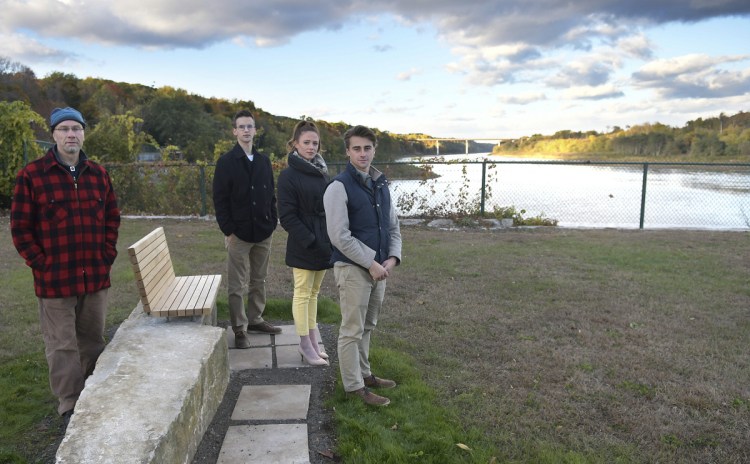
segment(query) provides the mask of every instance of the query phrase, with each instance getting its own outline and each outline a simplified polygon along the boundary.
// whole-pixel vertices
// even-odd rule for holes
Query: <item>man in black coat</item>
[[[213,184],[213,198],[217,222],[225,237],[225,246],[228,252],[228,299],[231,323],[235,336],[235,348],[250,348],[247,331],[274,334],[281,333],[281,329],[264,321],[262,317],[266,301],[265,281],[267,274],[272,236],[278,221],[272,166],[268,157],[257,152],[252,145],[256,131],[254,117],[248,110],[241,110],[233,117],[233,133],[237,139],[237,144],[217,161]],[[246,313],[244,301],[246,293],[248,300]]]

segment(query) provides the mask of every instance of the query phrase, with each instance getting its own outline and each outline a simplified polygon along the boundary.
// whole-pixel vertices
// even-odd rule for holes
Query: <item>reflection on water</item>
[[[485,211],[511,206],[525,210],[524,217],[542,216],[559,220],[558,225],[564,227],[599,227],[638,228],[640,224],[644,181],[643,165],[635,164],[602,165],[594,164],[571,164],[492,157],[487,154],[447,155],[430,159],[471,161],[498,160],[497,164],[487,164]],[[645,176],[644,228],[750,229],[750,165],[718,169],[708,166],[652,165]],[[481,201],[482,181],[482,164],[432,164],[432,169],[440,178],[425,180],[392,180],[392,191],[401,216],[443,215],[459,211],[478,210]],[[416,158],[401,160],[405,162],[425,162]]]

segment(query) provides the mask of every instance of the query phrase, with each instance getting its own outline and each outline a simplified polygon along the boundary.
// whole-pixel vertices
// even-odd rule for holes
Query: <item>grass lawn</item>
[[[621,462],[738,463],[750,461],[750,362],[746,351],[750,341],[750,234],[744,232],[535,229],[442,231],[405,226],[403,262],[389,282],[372,355],[375,374],[394,377],[401,385],[391,394],[392,404],[379,412],[345,400],[340,389],[330,402],[337,415],[339,452],[347,462],[563,462],[578,463]],[[30,271],[13,249],[7,217],[0,218],[0,276],[4,290],[0,308],[0,462],[49,462],[60,433],[54,398],[50,395]],[[127,220],[123,224],[111,291],[108,324],[118,324],[138,303],[125,248],[157,226],[164,225],[178,275],[225,273],[223,242],[212,220]],[[283,303],[292,297],[291,273],[283,263],[286,234],[280,229],[274,240],[267,295]],[[338,301],[331,273],[327,274],[321,295]],[[219,305],[226,307],[226,292],[220,292]]]

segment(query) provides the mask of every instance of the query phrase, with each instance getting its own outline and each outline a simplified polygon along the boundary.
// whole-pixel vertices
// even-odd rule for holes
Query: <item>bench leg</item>
[[[212,306],[211,312],[206,321],[207,325],[210,325],[215,327],[218,323],[217,308],[216,302],[214,302]]]

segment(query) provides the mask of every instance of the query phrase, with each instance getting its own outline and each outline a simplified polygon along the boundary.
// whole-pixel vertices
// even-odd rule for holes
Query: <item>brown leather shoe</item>
[[[376,377],[377,376],[371,375],[369,377],[365,377],[364,380],[365,386],[369,388],[385,388],[383,389],[393,388],[397,385],[395,381]]]
[[[365,404],[376,406],[386,406],[391,402],[388,398],[377,395],[369,391],[367,387],[362,388],[351,392],[347,392],[347,395],[352,396],[356,396],[360,398]]]
[[[240,349],[245,349],[250,348],[250,342],[245,331],[235,332],[235,348]]]
[[[283,330],[279,327],[274,326],[265,321],[258,324],[249,325],[247,329],[249,332],[269,334],[280,334]]]

